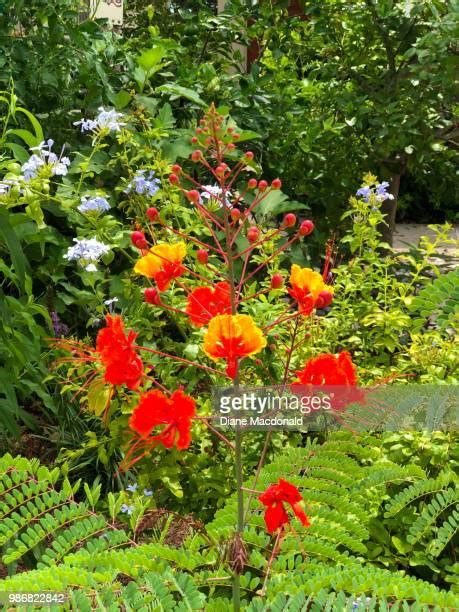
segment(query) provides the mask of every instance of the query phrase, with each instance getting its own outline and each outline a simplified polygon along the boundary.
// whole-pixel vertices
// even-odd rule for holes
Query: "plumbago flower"
[[[378,202],[382,202],[388,199],[393,201],[394,195],[387,191],[389,184],[386,180],[381,183],[374,183],[373,186],[365,184],[357,190],[356,194],[358,197],[362,197],[365,202],[369,202],[373,194]]]
[[[51,150],[55,142],[51,139],[42,142],[36,147],[31,147],[30,151],[37,151],[23,164],[21,169],[23,174],[24,181],[27,182],[40,176],[46,177],[53,176],[66,176],[70,163],[70,159],[63,156],[63,150],[59,157]]]
[[[96,262],[110,251],[110,247],[106,244],[99,242],[95,237],[90,239],[80,239],[74,238],[75,245],[68,248],[67,252],[63,257],[70,261],[77,261],[86,271],[91,272],[97,271]]]
[[[110,206],[108,202],[104,197],[100,196],[89,197],[84,195],[81,199],[81,204],[77,207],[78,211],[84,214],[89,214],[93,213],[98,214],[110,210]]]
[[[144,169],[137,172],[128,184],[125,193],[128,194],[133,191],[139,195],[147,195],[152,198],[159,191],[161,183],[159,179],[155,178],[155,172],[150,170],[146,177],[147,170]]]
[[[81,133],[87,132],[108,133],[112,131],[117,132],[121,131],[121,127],[127,124],[120,121],[123,117],[123,115],[113,109],[106,110],[104,107],[99,107],[99,112],[95,119],[88,119],[82,118],[81,120],[74,122],[74,125],[81,126]]]

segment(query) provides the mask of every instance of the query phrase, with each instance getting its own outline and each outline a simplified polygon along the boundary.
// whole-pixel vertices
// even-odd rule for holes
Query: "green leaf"
[[[87,395],[88,401],[88,407],[96,416],[100,416],[104,411],[107,406],[107,404],[109,397],[109,390],[105,384],[103,380],[99,380],[92,383],[89,388]]]
[[[166,49],[163,47],[158,45],[144,51],[141,55],[136,58],[137,63],[147,72],[149,71],[159,63],[166,54]]]
[[[173,83],[162,85],[155,90],[162,93],[167,93],[171,95],[173,100],[174,99],[183,97],[187,99],[197,105],[203,108],[207,108],[208,104],[204,102],[196,92],[192,90]]]
[[[34,134],[27,130],[23,129],[9,129],[6,133],[7,135],[10,134],[14,135],[22,139],[27,145],[30,148],[37,146],[40,142]]]
[[[26,275],[29,271],[29,266],[27,260],[24,255],[20,242],[15,232],[10,223],[8,211],[4,208],[0,208],[0,237],[2,237],[9,251],[12,263],[19,282],[19,287],[25,292],[25,287]]]

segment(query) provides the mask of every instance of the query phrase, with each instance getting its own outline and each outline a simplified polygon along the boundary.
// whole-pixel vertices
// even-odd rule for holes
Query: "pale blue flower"
[[[203,185],[202,188],[203,190],[200,195],[202,199],[211,200],[217,203],[221,207],[223,207],[223,201],[222,203],[223,196],[223,192],[221,188],[217,185]],[[232,195],[230,191],[226,191],[225,203],[228,208],[232,208],[230,201]]]
[[[51,149],[55,142],[51,139],[47,141],[42,141],[37,147],[31,147],[31,151],[37,151],[30,156],[30,157],[22,166],[25,182],[37,177],[40,169],[45,166],[48,166],[53,176],[63,176],[67,174],[70,163],[70,158],[62,156],[63,150],[59,158]]]
[[[100,130],[106,129],[104,130],[119,132],[124,124],[119,120],[124,116],[113,109],[107,110],[103,107],[99,107],[99,112],[94,120],[82,118],[81,120],[74,122],[74,125],[81,125],[81,133]]]
[[[365,186],[357,190],[356,195],[363,198],[367,203],[369,200],[370,195],[372,191],[370,187],[369,186]]]
[[[132,505],[122,504],[120,508],[121,512],[130,515],[132,515],[133,509],[134,511],[134,506]]]
[[[133,190],[140,195],[144,195],[146,194],[151,197],[157,193],[160,187],[160,180],[154,177],[155,175],[154,171],[149,171],[147,178],[145,175],[148,170],[144,169],[136,172],[136,173],[127,186],[125,193],[128,194]]]
[[[153,491],[149,489],[145,488],[144,488],[143,492],[144,496],[147,496],[148,497],[153,495]]]
[[[63,257],[70,261],[77,261],[89,272],[97,271],[95,264],[101,257],[109,252],[110,248],[108,245],[100,242],[95,238],[89,239],[81,239],[74,238],[75,246],[69,247],[67,252]]]
[[[81,199],[81,204],[76,208],[82,213],[86,213],[93,212],[98,213],[110,210],[110,206],[108,202],[104,197],[100,196],[96,196],[91,198],[84,196]]]
[[[135,492],[137,489],[139,484],[135,483],[134,484],[128,485],[126,489],[127,491],[131,492]]]

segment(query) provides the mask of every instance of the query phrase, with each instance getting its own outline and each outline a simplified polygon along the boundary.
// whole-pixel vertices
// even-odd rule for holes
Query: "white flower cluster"
[[[53,139],[48,139],[46,143],[43,141],[36,147],[31,147],[31,151],[36,151],[22,166],[23,177],[25,181],[36,178],[40,169],[45,166],[48,166],[52,175],[63,176],[67,174],[70,161],[68,157],[63,157],[61,152],[60,158],[51,150],[54,143]]]
[[[124,116],[113,109],[107,110],[103,107],[99,107],[99,113],[95,119],[82,119],[73,123],[81,126],[81,132],[86,132],[106,129],[106,130],[118,132],[125,123],[119,121]]]
[[[76,208],[82,213],[89,213],[93,212],[98,213],[106,211],[110,209],[110,206],[108,202],[104,197],[100,196],[96,196],[91,198],[84,196],[81,199],[81,204]]]
[[[81,239],[74,238],[75,245],[69,248],[67,252],[63,257],[70,261],[77,261],[84,267],[86,271],[91,272],[97,271],[95,264],[101,257],[109,252],[110,248],[108,245],[100,242],[95,238],[87,239]]]
[[[217,185],[203,185],[202,187],[203,191],[200,193],[201,198],[207,199],[208,201],[213,200],[211,201],[217,202],[220,207],[224,207],[223,206],[222,198],[223,200],[222,189]],[[229,199],[233,196],[230,191],[226,191],[225,205],[229,208],[233,208]]]

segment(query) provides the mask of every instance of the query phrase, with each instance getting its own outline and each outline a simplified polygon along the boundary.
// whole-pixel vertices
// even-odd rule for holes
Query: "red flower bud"
[[[191,141],[194,145],[195,144],[198,142],[198,138],[195,136],[194,135],[191,139]]]
[[[258,183],[256,179],[254,178],[250,178],[247,184],[248,189],[254,189],[256,188]]]
[[[262,365],[262,361],[261,359],[257,359],[256,358],[255,363],[257,366],[261,366]]]
[[[314,305],[315,307],[320,309],[325,308],[330,305],[333,299],[333,295],[330,291],[324,290],[319,294],[319,295]]]
[[[258,187],[259,191],[263,192],[267,189],[268,185],[267,181],[266,180],[262,180],[258,183]]]
[[[230,126],[227,128],[227,132],[231,134],[233,131],[234,133],[234,127]]]
[[[153,222],[158,219],[159,213],[156,207],[151,207],[147,209],[146,213],[149,219]]]
[[[202,152],[199,149],[192,152],[191,157],[192,161],[196,162],[200,160],[202,156]]]
[[[248,230],[247,235],[247,239],[252,243],[256,242],[258,239],[260,232],[258,228],[254,226],[251,226]]]
[[[246,159],[251,160],[254,158],[254,153],[251,151],[247,151],[244,155]]]
[[[195,132],[198,134],[201,134],[203,132],[202,128],[198,128],[200,127],[196,128]]]
[[[158,305],[161,303],[161,299],[159,293],[156,288],[152,287],[150,287],[144,290],[144,296],[145,302],[146,302],[153,305]]]
[[[146,248],[148,245],[146,241],[144,233],[140,231],[133,231],[131,235],[131,240],[133,244],[133,245],[140,249]]]
[[[171,184],[177,184],[179,183],[179,179],[177,175],[173,173],[169,175],[169,180]]]
[[[282,184],[281,180],[277,178],[272,181],[271,186],[274,189],[280,189],[282,185]]]
[[[274,273],[271,279],[271,288],[273,289],[277,289],[281,287],[283,283],[283,276],[279,273]]]
[[[237,140],[240,138],[240,134],[238,133],[234,133],[233,136],[234,139]]]
[[[208,263],[209,255],[207,250],[203,249],[199,249],[197,252],[197,258],[200,263],[204,265]]]
[[[293,227],[296,223],[296,215],[292,213],[287,213],[284,217],[283,221],[283,225],[286,227]]]
[[[200,195],[198,191],[196,190],[189,190],[191,191],[187,191],[185,195],[189,201],[195,203],[199,203],[200,199]]]
[[[171,170],[172,168],[172,172],[177,174],[181,172],[182,169],[180,165],[176,164],[173,164]]]
[[[223,164],[221,164],[215,168],[215,174],[220,177],[223,177],[225,173],[225,169],[226,170]]]
[[[235,222],[239,220],[241,216],[241,212],[240,209],[236,208],[233,208],[230,213],[230,215],[233,221],[235,221]]]
[[[310,220],[306,220],[301,223],[299,231],[300,235],[304,236],[308,236],[309,235],[313,232],[314,228],[314,223]]]
[[[227,148],[227,150],[231,151],[235,149],[236,147],[234,143],[228,143]]]

